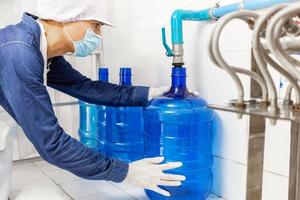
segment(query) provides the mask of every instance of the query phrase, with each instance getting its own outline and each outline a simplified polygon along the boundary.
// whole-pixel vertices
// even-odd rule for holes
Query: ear
[[[81,24],[79,23],[81,22],[67,22],[69,23],[64,23],[65,30],[67,31],[69,35],[72,39],[72,41],[78,41],[83,39],[85,35],[86,31],[86,28]]]

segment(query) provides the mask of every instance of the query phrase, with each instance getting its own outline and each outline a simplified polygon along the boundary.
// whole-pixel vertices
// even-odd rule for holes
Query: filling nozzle
[[[184,51],[183,44],[177,44],[173,45],[173,66],[178,67],[183,66],[184,64]]]
[[[178,67],[180,67],[184,65],[184,52],[183,43],[181,44],[173,44],[173,48],[171,51],[171,49],[167,43],[166,38],[165,28],[162,28],[162,38],[163,46],[165,47],[166,51],[166,55],[169,57],[173,57],[173,66]]]

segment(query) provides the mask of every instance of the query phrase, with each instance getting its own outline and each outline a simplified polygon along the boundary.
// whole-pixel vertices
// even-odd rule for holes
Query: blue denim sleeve
[[[63,57],[55,57],[50,62],[50,70],[47,75],[48,79],[47,81],[48,86],[81,100],[89,103],[110,106],[147,106],[149,103],[148,99],[149,87],[142,87],[120,86],[113,84],[103,82],[99,81],[93,81],[88,78],[84,76],[74,69],[72,67]]]
[[[120,182],[124,180],[128,171],[128,164],[122,162],[117,160],[106,157],[86,147],[76,140],[66,134],[59,124],[55,116],[49,96],[43,82],[43,69],[42,64],[37,55],[27,46],[22,48],[15,48],[8,46],[0,52],[1,59],[0,66],[0,85],[4,96],[12,109],[15,118],[24,131],[26,135],[33,144],[43,159],[56,166],[69,171],[74,174],[80,177],[91,180],[107,180],[116,182]]]

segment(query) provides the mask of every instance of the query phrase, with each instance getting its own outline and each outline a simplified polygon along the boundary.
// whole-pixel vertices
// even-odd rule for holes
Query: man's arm
[[[41,64],[35,54],[29,47],[19,48],[15,48],[11,46],[7,46],[2,52],[6,52],[4,57],[2,54],[0,69],[1,73],[0,83],[3,93],[14,113],[18,123],[22,128],[29,139],[33,144],[43,159],[56,166],[69,171],[74,174],[86,179],[95,180],[110,180],[115,182],[119,182],[123,181],[128,171],[128,165],[120,161],[106,157],[86,147],[76,140],[67,135],[60,126],[55,116],[49,96],[41,78],[42,76]]]
[[[110,106],[147,106],[149,102],[148,100],[149,88],[147,87],[136,87],[120,86],[113,84],[103,82],[99,81],[93,81],[88,78],[84,76],[74,69],[72,67],[63,57],[56,57],[51,60],[50,69],[48,73],[48,86],[58,90],[81,100],[89,103]]]

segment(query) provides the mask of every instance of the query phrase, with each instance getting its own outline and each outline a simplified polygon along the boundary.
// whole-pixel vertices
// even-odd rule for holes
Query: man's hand
[[[160,188],[159,186],[180,186],[182,181],[186,180],[185,176],[168,174],[165,174],[164,171],[178,168],[184,165],[180,162],[172,162],[164,164],[160,164],[164,161],[164,157],[159,157],[155,158],[147,158],[142,160],[136,161],[130,164],[129,165],[129,170],[127,176],[124,181],[135,186],[144,188],[158,193],[165,196],[170,196],[169,192]]]

